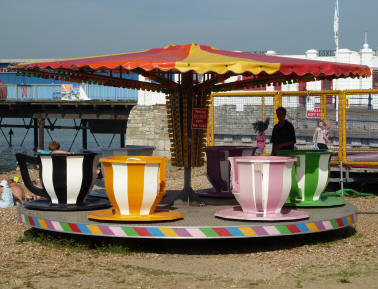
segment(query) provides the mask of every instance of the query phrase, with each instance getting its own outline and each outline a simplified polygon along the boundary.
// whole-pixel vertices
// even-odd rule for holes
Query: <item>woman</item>
[[[326,124],[323,120],[319,120],[321,121],[318,121],[318,126],[315,131],[313,137],[313,144],[314,148],[328,150],[326,143],[330,143],[330,142],[327,136],[327,131]]]

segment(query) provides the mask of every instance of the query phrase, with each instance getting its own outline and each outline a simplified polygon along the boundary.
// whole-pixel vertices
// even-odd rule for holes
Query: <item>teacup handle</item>
[[[46,193],[44,189],[34,186],[31,180],[27,166],[27,162],[32,164],[37,165],[40,163],[34,157],[27,155],[19,153],[16,154],[16,159],[20,168],[21,175],[25,185],[33,194],[43,197],[45,197],[49,198],[48,194]]]

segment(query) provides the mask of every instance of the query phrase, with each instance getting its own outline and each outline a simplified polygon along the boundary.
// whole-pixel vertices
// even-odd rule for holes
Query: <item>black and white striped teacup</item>
[[[24,154],[16,154],[16,158],[19,164],[22,177],[25,185],[32,193],[49,199],[53,205],[67,206],[74,205],[83,205],[85,202],[96,180],[96,173],[99,156],[95,153],[89,152],[84,153],[72,154],[52,154],[46,155],[42,154],[35,158]],[[42,188],[35,187],[30,178],[27,166],[27,163],[39,164],[40,168],[40,176]]]

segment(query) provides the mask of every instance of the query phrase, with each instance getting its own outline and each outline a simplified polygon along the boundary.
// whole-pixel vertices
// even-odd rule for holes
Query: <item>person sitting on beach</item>
[[[19,201],[22,205],[25,200],[25,193],[23,187],[12,179],[10,179],[9,181],[8,179],[8,184],[9,188],[11,188],[13,195],[13,197],[15,201]]]
[[[41,154],[71,154],[71,153],[66,151],[60,150],[60,143],[57,141],[54,140],[49,143],[48,151],[44,150],[42,150],[38,149],[37,152]]]
[[[4,208],[13,207],[14,205],[14,201],[13,196],[12,189],[8,187],[8,184],[6,180],[2,180],[0,184],[0,208]]]

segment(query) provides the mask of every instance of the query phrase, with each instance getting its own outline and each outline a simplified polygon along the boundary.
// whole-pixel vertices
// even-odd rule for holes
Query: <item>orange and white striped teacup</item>
[[[103,163],[105,174],[105,189],[108,197],[115,210],[115,216],[119,215],[136,216],[148,215],[152,214],[165,194],[166,168],[169,158],[152,156],[113,156],[99,159]]]

